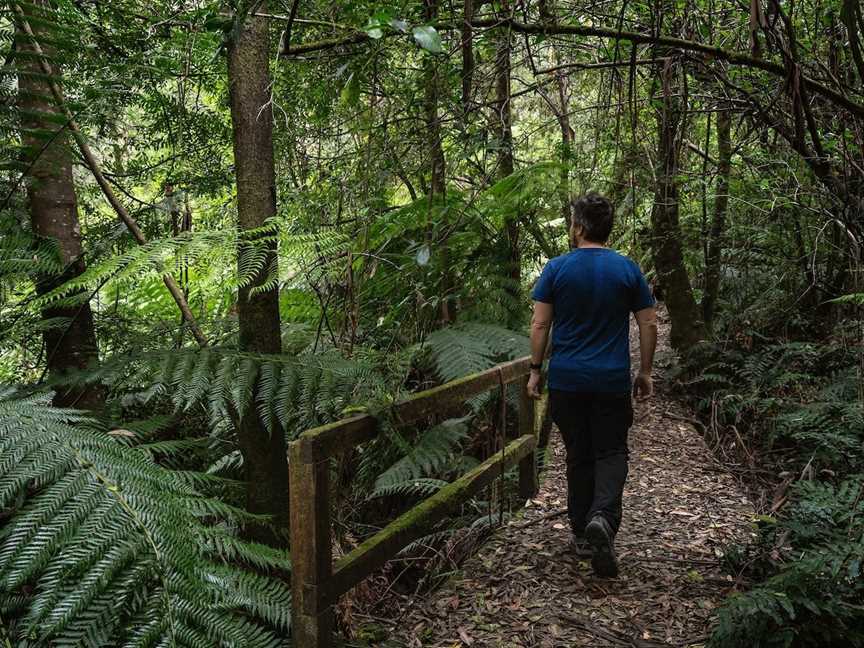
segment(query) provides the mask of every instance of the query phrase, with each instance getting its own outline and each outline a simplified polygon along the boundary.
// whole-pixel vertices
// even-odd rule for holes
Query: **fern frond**
[[[425,346],[429,351],[436,374],[441,381],[445,382],[490,368],[501,362],[526,355],[529,349],[527,336],[505,328],[489,324],[468,322],[441,329],[430,334],[425,341]]]
[[[14,391],[0,387],[0,507],[9,514],[0,531],[0,609],[16,611],[10,627],[15,637],[30,644],[108,646],[122,645],[276,646],[289,625],[290,592],[280,581],[245,570],[242,565],[288,570],[290,565],[285,554],[241,541],[227,530],[252,519],[245,512],[203,495],[198,487],[215,478],[168,470],[151,461],[154,450],[165,451],[168,446],[153,444],[148,448],[130,447],[102,430],[80,413],[50,408],[50,393],[13,398]],[[224,520],[218,527],[207,524],[212,519]]]
[[[408,454],[397,461],[380,475],[375,482],[376,491],[435,474],[441,474],[448,467],[454,454],[454,450],[458,443],[465,439],[467,435],[469,416],[458,419],[450,419],[431,428],[421,435]]]
[[[368,496],[369,499],[388,497],[415,498],[425,498],[435,493],[448,483],[442,480],[429,478],[420,478],[402,482],[391,484],[374,489]]]

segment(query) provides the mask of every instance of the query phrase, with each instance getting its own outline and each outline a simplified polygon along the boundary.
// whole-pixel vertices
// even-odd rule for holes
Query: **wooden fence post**
[[[535,411],[535,401],[528,397],[527,390],[528,375],[517,382],[519,393],[519,421],[518,432],[520,436],[529,434],[537,437],[537,431]],[[538,450],[536,448],[519,461],[519,496],[524,500],[534,497],[537,493],[539,488],[536,459]]]
[[[292,570],[292,645],[298,648],[328,648],[332,647],[333,613],[331,608],[320,609],[321,588],[327,585],[332,569],[329,510],[329,459],[313,462],[304,461],[303,445],[307,440],[299,439],[289,445],[290,527]]]

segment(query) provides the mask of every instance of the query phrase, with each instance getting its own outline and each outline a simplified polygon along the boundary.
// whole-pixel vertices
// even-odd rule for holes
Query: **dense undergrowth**
[[[244,527],[267,522],[242,510],[242,457],[233,444],[236,417],[254,406],[270,431],[291,439],[304,430],[360,410],[380,411],[399,393],[401,372],[410,371],[414,388],[474,372],[526,353],[526,337],[492,325],[466,323],[436,332],[404,354],[404,366],[383,366],[375,352],[360,350],[354,359],[304,352],[292,358],[239,353],[223,348],[143,353],[107,360],[99,368],[68,377],[64,385],[95,381],[110,385],[106,409],[99,418],[51,407],[49,391],[5,387],[0,396],[0,629],[13,645],[77,645],[282,646],[290,626],[289,553],[243,540]],[[496,435],[495,393],[474,398],[462,412],[444,413],[430,424],[411,427],[387,425],[381,437],[334,467],[336,542],[345,553],[389,520],[486,458],[488,440]],[[464,505],[462,513],[404,550],[395,564],[406,562],[411,569],[389,569],[340,602],[339,617],[348,626],[355,611],[373,607],[388,590],[434,583],[436,573],[456,563],[499,520],[490,507],[503,512],[504,500],[493,503],[481,497]],[[510,409],[516,404],[515,391],[506,395]]]
[[[731,569],[753,583],[751,588],[730,598],[720,612],[719,622],[709,644],[714,648],[835,647],[864,647],[864,575],[864,405],[861,368],[862,352],[860,335],[853,329],[844,336],[842,328],[819,340],[783,339],[756,332],[735,336],[735,341],[706,343],[694,350],[685,361],[685,375],[680,386],[704,422],[707,439],[730,466],[738,466],[740,475],[753,490],[757,505],[758,540],[752,545],[731,548],[726,557]]]

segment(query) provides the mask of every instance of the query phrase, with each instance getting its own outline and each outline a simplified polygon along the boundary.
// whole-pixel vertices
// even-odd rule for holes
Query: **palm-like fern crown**
[[[383,390],[383,378],[367,363],[345,359],[333,351],[295,356],[254,354],[218,347],[201,349],[191,348],[119,355],[77,375],[69,374],[60,379],[64,385],[98,381],[110,386],[115,395],[140,404],[169,400],[176,414],[195,412],[205,414],[212,428],[221,429],[240,418],[251,408],[255,407],[268,432],[284,431],[291,438],[304,430],[342,417],[345,408],[372,400]]]
[[[255,572],[252,568],[290,570],[288,556],[278,551],[238,540],[234,530],[250,516],[201,493],[214,478],[167,470],[153,462],[150,452],[161,447],[130,446],[123,436],[113,435],[78,413],[50,408],[46,394],[14,399],[11,389],[0,391],[0,508],[9,519],[0,536],[0,605],[4,618],[16,618],[11,630],[19,645],[144,646],[277,646],[289,623],[290,590],[283,583]]]

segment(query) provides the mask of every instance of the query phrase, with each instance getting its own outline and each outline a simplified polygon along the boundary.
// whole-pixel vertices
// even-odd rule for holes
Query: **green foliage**
[[[656,66],[605,67],[603,46],[566,47],[567,37],[528,32],[512,42],[512,116],[516,173],[500,177],[501,138],[488,120],[500,108],[488,83],[496,61],[495,40],[506,25],[474,30],[475,69],[462,70],[458,32],[462,7],[439,3],[437,20],[426,18],[423,4],[299,3],[293,20],[285,20],[292,3],[269,3],[271,46],[318,43],[325,49],[270,59],[275,185],[257,198],[275,204],[278,216],[259,229],[238,235],[229,84],[224,57],[257,2],[200,3],[58,0],[31,9],[68,104],[115,191],[151,242],[135,247],[84,167],[77,164],[74,180],[87,273],[38,298],[35,279],[61,273],[51,242],[34,239],[29,229],[24,134],[47,144],[51,131],[22,125],[16,76],[29,54],[14,51],[13,13],[0,10],[0,380],[42,385],[48,349],[41,334],[47,328],[68,328],[69,318],[41,319],[40,308],[91,299],[102,367],[66,379],[102,382],[110,395],[105,416],[117,415],[143,444],[130,448],[125,436],[106,440],[198,491],[208,480],[163,466],[194,467],[214,474],[238,474],[242,463],[233,423],[254,409],[270,433],[294,434],[410,388],[459,378],[528,352],[526,336],[484,322],[521,329],[529,311],[527,288],[543,259],[566,249],[561,197],[607,187],[617,205],[616,241],[651,272],[650,251],[660,241],[648,230],[656,185]],[[711,124],[718,110],[734,111],[731,205],[722,238],[721,293],[714,330],[750,339],[749,344],[714,347],[688,381],[701,412],[724,429],[734,427],[749,446],[784,458],[837,488],[847,474],[864,471],[860,372],[841,345],[772,344],[757,332],[779,330],[811,336],[859,325],[847,316],[861,306],[860,245],[853,228],[861,200],[859,124],[808,81],[812,106],[797,154],[784,146],[799,120],[789,79],[744,65],[716,65],[710,57],[697,63],[712,73],[689,75],[676,182],[681,249],[697,298],[702,288],[710,213],[716,201],[717,142]],[[385,520],[409,500],[426,496],[473,461],[478,434],[497,411],[492,391],[471,401],[475,433],[386,427],[382,436],[339,465],[339,482]],[[661,32],[737,49],[754,37],[766,44],[765,62],[784,62],[767,44],[796,42],[802,74],[860,104],[862,84],[853,51],[861,35],[846,23],[854,3],[843,0],[843,12],[821,4],[796,6],[789,35],[779,19],[753,35],[737,6],[690,3],[684,22],[670,14]],[[838,609],[804,582],[828,585],[817,565],[796,576],[790,555],[780,567],[760,558],[757,570],[778,579],[761,600],[728,617],[758,638],[800,633],[812,599],[819,624],[843,617],[858,591],[838,586]],[[284,356],[258,356],[236,352],[239,290],[255,283],[253,292],[278,289]],[[628,3],[602,10],[576,3],[547,18],[632,32],[657,21],[646,3]],[[163,272],[175,276],[213,349],[192,351],[162,282]],[[803,517],[818,520],[812,551],[842,551],[842,538],[823,533],[836,522],[815,496],[796,489],[793,506],[813,500]],[[431,107],[438,116],[447,184],[444,195],[429,199]],[[176,626],[175,644],[217,644],[208,625]],[[260,615],[279,631],[277,609],[261,604],[253,611],[230,603],[223,617]],[[241,522],[230,509],[203,516],[195,518],[231,534]],[[224,541],[206,544],[209,560],[243,564]],[[67,624],[97,634],[113,627],[89,613]],[[225,593],[245,601],[270,585],[237,583]],[[548,69],[604,68],[569,76],[558,93]],[[539,26],[538,5],[527,4],[513,18]],[[147,607],[154,633],[166,623],[165,607]],[[467,527],[486,503],[475,501],[454,524]],[[417,544],[451,542],[460,535],[443,529]],[[192,230],[177,234],[180,195]],[[640,60],[655,56],[648,43],[627,53]],[[107,562],[130,545],[100,547]],[[805,531],[791,535],[797,549],[808,546]],[[187,437],[210,433],[206,444],[188,445]],[[498,10],[490,5],[476,17],[487,21]],[[826,192],[812,168],[832,179]],[[563,114],[573,131],[562,140]],[[164,512],[163,526],[180,518]],[[474,80],[463,98],[462,80]]]
[[[261,572],[291,569],[287,554],[239,540],[235,531],[252,517],[202,493],[216,481],[212,477],[168,470],[155,464],[147,446],[130,446],[124,436],[115,436],[75,411],[51,409],[48,394],[15,397],[11,389],[0,389],[0,508],[5,514],[0,532],[0,610],[19,646],[53,645],[126,646],[281,646],[279,636],[289,627],[290,591],[285,584]]]
[[[755,350],[743,352],[706,343],[692,351],[686,365],[700,371],[687,381],[699,409],[707,414],[713,407],[719,425],[732,424],[747,430],[756,420],[761,421],[760,436],[753,441],[770,447],[779,446],[793,449],[803,462],[813,461],[815,466],[853,472],[864,468],[864,405],[859,397],[859,372],[854,355],[841,345],[788,342],[777,344],[767,344]]]
[[[433,26],[415,26],[412,31],[413,36],[418,45],[431,54],[442,54],[443,50],[440,36]]]
[[[807,448],[818,465],[849,472],[864,468],[864,452],[861,447],[864,442],[864,404],[860,401],[844,401],[831,400],[792,407],[778,414],[774,421],[774,431],[778,438],[800,448]]]
[[[506,177],[501,179],[484,191],[478,199],[483,209],[501,223],[527,212],[534,216],[541,211],[551,211],[559,209],[556,201],[553,207],[549,204],[549,197],[554,196],[557,201],[556,193],[562,167],[561,162],[543,161],[519,169]],[[565,233],[562,227],[560,233]]]
[[[373,495],[411,483],[418,479],[448,472],[454,463],[453,459],[459,443],[466,438],[468,429],[468,417],[458,419],[449,419],[431,428],[419,436],[407,455],[402,457],[378,476]]]
[[[864,624],[860,606],[864,591],[861,563],[864,552],[864,451],[864,406],[859,396],[860,380],[855,355],[841,345],[789,342],[768,344],[745,352],[707,343],[693,352],[686,365],[701,372],[687,382],[691,397],[706,416],[712,415],[720,431],[732,425],[750,445],[749,452],[771,449],[784,452],[786,470],[815,475],[819,479],[798,482],[789,495],[790,504],[777,518],[759,526],[759,541],[736,560],[744,570],[759,581],[752,590],[732,597],[720,611],[718,624],[709,645],[718,648],[775,648],[831,646],[864,646]]]
[[[859,605],[864,598],[864,579],[861,574],[864,555],[864,475],[856,475],[836,486],[818,482],[804,482],[795,489],[795,503],[780,522],[763,531],[762,545],[770,547],[778,543],[786,558],[775,574],[746,593],[734,596],[721,610],[718,625],[709,644],[712,648],[773,648],[839,646],[864,647],[864,619]]]
[[[473,322],[461,323],[432,332],[425,341],[434,370],[439,379],[444,382],[485,370],[501,362],[525,356],[529,351],[529,341],[526,335],[495,325]]]
[[[51,274],[60,273],[63,269],[59,259],[56,242],[45,239],[36,239],[21,231],[4,232],[0,238],[0,277],[8,281],[17,275],[34,276],[38,274]]]
[[[282,271],[315,264],[317,260],[331,258],[346,247],[346,237],[336,233],[314,234],[290,234],[280,219],[272,219],[265,227],[240,233],[234,229],[186,232],[174,237],[148,241],[145,245],[132,247],[120,254],[90,265],[85,272],[38,299],[35,306],[46,305],[83,290],[90,291],[103,288],[132,289],[146,277],[174,273],[193,264],[234,258],[239,252],[238,274],[230,280],[234,287],[246,287],[263,274],[264,280],[252,293],[274,289],[278,285],[280,277],[276,267],[268,262],[275,246],[286,259]]]
[[[343,417],[344,409],[371,398],[381,387],[381,376],[367,363],[347,360],[335,352],[299,356],[259,355],[214,347],[202,349],[162,350],[112,358],[97,368],[65,379],[63,384],[96,381],[109,385],[116,396],[122,396],[125,405],[155,403],[168,398],[175,413],[199,412],[206,415],[211,426],[218,430],[230,421],[236,421],[254,406],[269,433],[284,430],[291,438],[306,429]]]
[[[430,478],[416,478],[390,485],[375,488],[369,496],[370,499],[385,497],[396,497],[413,499],[417,498],[422,499],[428,497],[436,492],[449,482],[443,480]]]

